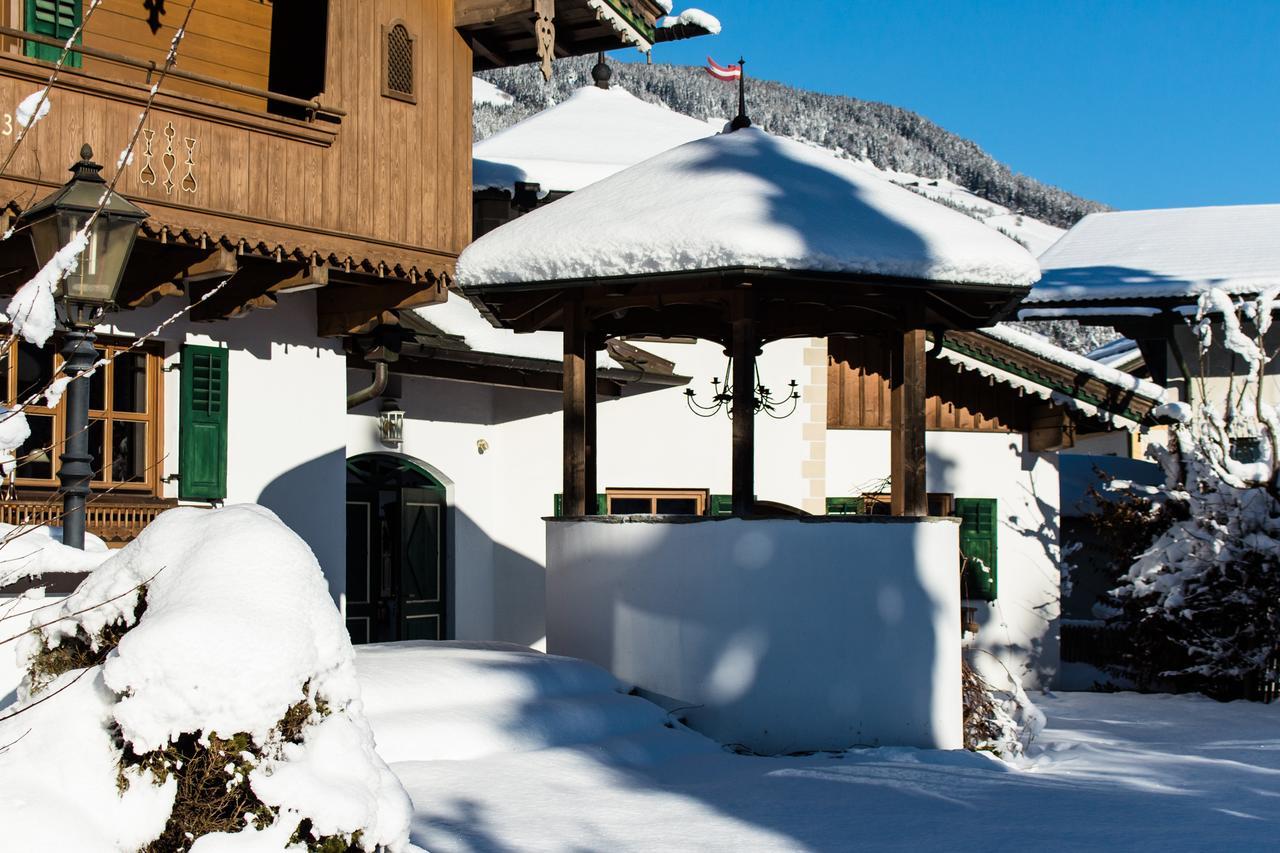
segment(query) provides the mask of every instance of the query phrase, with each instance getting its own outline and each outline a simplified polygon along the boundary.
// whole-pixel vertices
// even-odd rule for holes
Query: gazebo
[[[494,323],[518,331],[560,330],[564,340],[564,515],[548,523],[548,641],[550,650],[594,658],[662,700],[698,706],[689,720],[714,736],[763,750],[836,748],[860,741],[956,747],[960,735],[958,534],[953,520],[927,519],[924,382],[928,335],[987,326],[1006,315],[1039,277],[1038,265],[1025,249],[979,222],[896,186],[861,164],[750,127],[681,145],[490,232],[459,258],[459,282]],[[637,335],[694,336],[721,342],[731,359],[733,520],[670,517],[592,518],[596,446],[594,379],[597,352],[608,338]],[[755,359],[764,343],[788,337],[868,336],[882,337],[892,353],[892,518],[780,518],[757,510],[754,492]],[[691,637],[735,631],[764,636],[768,650],[754,655],[746,682],[724,690],[723,663]],[[817,714],[788,711],[796,703],[819,703],[828,688],[864,698]],[[909,692],[909,708],[867,701],[867,689]],[[830,663],[833,643],[838,656],[862,654],[875,660],[814,668],[806,653]],[[804,629],[788,632],[779,619],[799,620],[807,612]],[[738,605],[728,610],[713,602],[718,588]],[[883,582],[896,584],[895,603],[884,604]],[[654,618],[632,619],[621,612],[637,606]],[[869,607],[862,625],[849,624],[863,606]],[[912,629],[925,640],[903,642]]]

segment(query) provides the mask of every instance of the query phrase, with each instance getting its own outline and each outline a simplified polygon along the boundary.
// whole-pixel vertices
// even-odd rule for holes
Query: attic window
[[[383,27],[384,65],[383,95],[389,97],[416,104],[414,39],[405,25],[398,21]]]

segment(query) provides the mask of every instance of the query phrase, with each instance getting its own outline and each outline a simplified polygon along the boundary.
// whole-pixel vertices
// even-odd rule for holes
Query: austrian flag
[[[740,80],[742,76],[742,69],[741,65],[731,65],[727,67],[721,66],[709,57],[707,57],[708,67],[706,69],[710,75],[722,81],[729,82]]]

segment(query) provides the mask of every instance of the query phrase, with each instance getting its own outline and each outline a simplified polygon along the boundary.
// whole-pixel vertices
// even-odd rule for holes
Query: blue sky
[[[657,47],[656,61],[702,65],[707,53],[723,64],[746,55],[749,75],[909,108],[976,143],[1015,170],[1119,208],[1132,208],[1280,202],[1280,0],[1053,2],[990,0],[808,0],[676,0],[676,11],[693,4],[718,16],[725,25],[721,36]]]

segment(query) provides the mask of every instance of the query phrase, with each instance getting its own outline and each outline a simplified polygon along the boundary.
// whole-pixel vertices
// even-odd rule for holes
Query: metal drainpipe
[[[387,387],[389,376],[389,367],[387,361],[374,361],[374,375],[372,384],[349,395],[347,399],[347,409],[350,410],[383,394]]]

